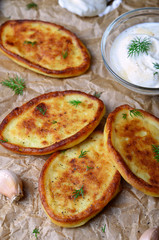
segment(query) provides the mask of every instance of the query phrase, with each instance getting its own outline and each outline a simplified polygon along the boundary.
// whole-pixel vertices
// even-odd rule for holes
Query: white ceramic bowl
[[[147,22],[158,22],[159,24],[159,8],[139,8],[141,9],[136,9],[125,13],[120,16],[111,23],[106,29],[103,35],[101,42],[101,51],[103,60],[106,68],[112,75],[116,81],[125,87],[133,91],[137,92],[141,94],[152,95],[158,95],[159,93],[159,88],[152,88],[139,86],[131,83],[122,78],[117,74],[113,68],[110,63],[110,50],[113,42],[118,35],[126,29],[134,25]]]

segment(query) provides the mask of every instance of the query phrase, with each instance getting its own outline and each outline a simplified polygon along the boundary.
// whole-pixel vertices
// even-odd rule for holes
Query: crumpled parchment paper
[[[122,104],[128,104],[136,108],[141,108],[159,117],[159,96],[146,96],[135,93],[123,87],[114,81],[105,68],[101,57],[100,47],[102,35],[107,26],[117,17],[121,14],[127,11],[142,7],[155,7],[159,6],[159,2],[155,0],[131,0],[123,0],[121,4],[116,9],[101,17],[83,18],[69,12],[59,6],[57,0],[35,0],[34,2],[38,5],[38,9],[33,9],[27,10],[26,5],[31,2],[28,0],[0,0],[0,24],[9,19],[38,19],[53,22],[62,25],[75,33],[80,38],[90,51],[92,58],[91,67],[86,73],[78,77],[63,79],[56,79],[44,76],[30,71],[18,65],[0,53],[0,81],[13,76],[17,75],[23,78],[26,83],[26,89],[22,96],[15,95],[13,91],[5,87],[0,84],[0,122],[14,108],[21,105],[32,98],[51,91],[72,89],[79,90],[92,94],[96,92],[101,93],[101,98],[105,104],[107,111],[105,118],[116,107]],[[156,227],[159,221],[159,199],[147,196],[132,187],[122,179],[122,184],[123,188],[116,198],[109,203],[98,215],[83,226],[75,229],[68,229],[59,227],[53,224],[44,212],[41,206],[38,190],[38,179],[42,166],[49,156],[36,156],[18,155],[7,150],[0,146],[0,169],[6,168],[11,170],[21,177],[24,187],[24,198],[16,204],[11,204],[9,200],[0,194],[0,239],[6,240],[10,239],[13,240],[22,239],[20,240],[36,239],[33,229],[37,228],[39,232],[37,235],[39,240],[65,240],[99,240],[103,239],[108,240],[137,240],[148,227]],[[100,229],[105,226],[105,232]]]

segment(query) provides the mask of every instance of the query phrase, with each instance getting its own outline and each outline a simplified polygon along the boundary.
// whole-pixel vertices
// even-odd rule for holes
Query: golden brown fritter
[[[159,195],[159,164],[154,147],[158,148],[158,154],[159,152],[159,119],[156,117],[142,110],[134,109],[128,105],[124,105],[116,108],[113,112],[109,114],[106,124],[104,134],[105,132],[105,143],[111,157],[116,167],[126,181],[139,190],[145,193],[145,194],[158,197]]]
[[[65,149],[73,146],[84,140],[96,127],[100,122],[105,112],[105,107],[103,102],[99,99],[91,95],[78,91],[69,90],[67,91],[60,91],[47,93],[39,96],[22,105],[21,107],[15,108],[12,112],[7,115],[0,125],[0,143],[5,147],[15,152],[24,154],[37,155],[48,154],[56,151],[60,149]]]
[[[82,74],[89,68],[90,64],[90,55],[87,49],[81,41],[77,38],[75,34],[61,26],[56,24],[37,20],[10,20],[1,25],[0,30],[0,50],[10,58],[14,61],[22,66],[38,73],[57,78],[63,78],[77,76]]]
[[[84,224],[102,210],[120,190],[120,175],[110,159],[104,146],[103,133],[99,131],[95,131],[83,142],[63,152],[56,152],[47,160],[42,169],[39,181],[39,191],[42,205],[46,213],[55,224],[65,227],[77,227]]]

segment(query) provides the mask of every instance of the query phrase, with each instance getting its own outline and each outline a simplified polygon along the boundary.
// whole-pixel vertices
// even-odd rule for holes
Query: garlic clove
[[[150,228],[145,231],[141,236],[139,240],[159,240],[159,227],[155,227],[157,228]]]
[[[23,195],[23,188],[21,179],[13,172],[9,170],[5,169],[1,169],[3,170],[0,170],[0,194],[1,194],[11,199],[11,202],[18,201]]]

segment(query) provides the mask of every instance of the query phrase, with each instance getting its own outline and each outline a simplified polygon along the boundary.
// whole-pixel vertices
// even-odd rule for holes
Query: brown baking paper
[[[60,7],[57,0],[35,0],[34,2],[38,4],[38,9],[33,9],[27,10],[26,5],[31,2],[28,0],[0,0],[0,24],[9,19],[38,19],[53,22],[62,25],[75,33],[80,38],[90,51],[92,58],[91,67],[86,73],[78,77],[63,79],[56,79],[37,74],[18,65],[0,53],[0,81],[10,77],[17,75],[23,78],[26,83],[26,88],[23,95],[15,95],[13,91],[5,87],[0,84],[0,122],[14,108],[21,105],[32,98],[51,91],[72,89],[79,90],[92,94],[99,92],[106,107],[107,111],[104,121],[109,113],[116,107],[122,104],[128,104],[133,107],[143,109],[159,117],[159,96],[146,96],[135,93],[123,87],[114,81],[105,68],[102,59],[100,48],[102,35],[109,23],[121,14],[127,11],[142,7],[152,7],[159,6],[159,1],[153,0],[145,0],[141,1],[135,0],[124,0],[117,9],[102,17],[82,18]],[[38,190],[38,180],[41,168],[49,156],[31,156],[15,154],[7,150],[0,146],[0,169],[10,169],[20,176],[23,182],[24,188],[24,198],[17,203],[13,204],[5,197],[0,194],[0,239],[6,240],[10,239],[13,240],[22,239],[20,240],[36,239],[33,229],[37,228],[39,232],[37,235],[39,240],[48,240],[52,239],[57,240],[98,240],[102,239],[109,240],[137,240],[148,227],[156,227],[159,221],[159,199],[145,195],[131,186],[122,179],[122,183],[123,189],[99,214],[83,226],[73,229],[68,229],[56,226],[46,215],[41,206]],[[105,233],[101,230],[105,225]]]

